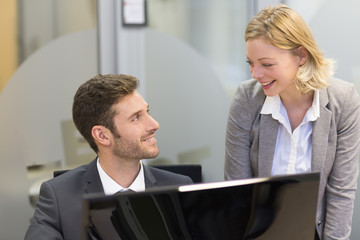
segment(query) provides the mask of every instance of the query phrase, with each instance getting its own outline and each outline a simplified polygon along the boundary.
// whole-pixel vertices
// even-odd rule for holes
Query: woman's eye
[[[264,67],[269,67],[273,66],[273,64],[263,64]]]

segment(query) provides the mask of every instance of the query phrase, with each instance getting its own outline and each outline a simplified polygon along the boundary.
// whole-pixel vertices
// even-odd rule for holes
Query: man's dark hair
[[[116,113],[112,107],[115,104],[125,96],[134,92],[138,88],[139,82],[137,78],[132,76],[120,74],[121,75],[115,75],[110,74],[106,75],[98,75],[84,83],[80,86],[75,95],[72,110],[73,120],[78,130],[87,141],[95,152],[98,153],[98,148],[92,136],[92,126],[99,125],[106,127],[114,134],[116,133],[116,128],[114,124],[113,119]]]

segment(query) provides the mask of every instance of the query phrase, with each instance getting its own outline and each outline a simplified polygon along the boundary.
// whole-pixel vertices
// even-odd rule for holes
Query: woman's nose
[[[261,79],[264,75],[260,67],[253,67],[251,72],[252,74],[252,78],[257,79]]]

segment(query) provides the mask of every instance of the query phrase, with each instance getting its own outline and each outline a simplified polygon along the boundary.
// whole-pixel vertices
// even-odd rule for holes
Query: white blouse
[[[313,128],[313,122],[320,117],[319,92],[315,91],[314,97],[312,105],[308,110],[299,126],[292,132],[291,127],[286,110],[282,103],[279,95],[272,97],[267,97],[261,110],[261,114],[271,114],[272,118],[279,121],[279,126],[272,168],[272,175],[279,175],[301,173],[311,171],[312,132]]]

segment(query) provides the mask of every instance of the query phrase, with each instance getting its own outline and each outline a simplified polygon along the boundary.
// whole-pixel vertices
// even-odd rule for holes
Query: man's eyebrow
[[[140,109],[139,111],[132,113],[128,118],[128,120],[132,120],[133,117],[137,115],[142,111]]]
[[[128,119],[130,120],[135,116],[141,113],[143,110],[138,110],[140,111],[137,111],[130,115],[130,117]],[[147,105],[147,111],[149,111],[149,105]]]

